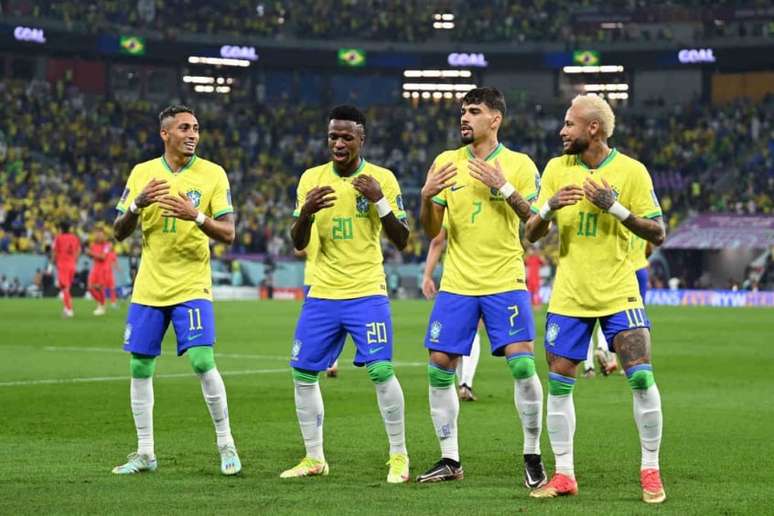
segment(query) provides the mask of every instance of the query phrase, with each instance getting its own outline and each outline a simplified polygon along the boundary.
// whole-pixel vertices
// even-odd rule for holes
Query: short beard
[[[464,136],[460,133],[462,143],[466,145],[473,143],[475,140],[474,135],[472,129],[469,136]]]
[[[563,154],[572,155],[580,154],[589,148],[590,142],[588,139],[580,139],[580,138],[573,141],[570,146],[563,150]]]

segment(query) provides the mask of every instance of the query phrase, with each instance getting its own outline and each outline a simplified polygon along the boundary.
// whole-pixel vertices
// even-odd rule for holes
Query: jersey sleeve
[[[216,219],[224,215],[234,212],[231,195],[230,185],[225,171],[221,168],[210,203],[210,209],[212,214],[212,218]]]
[[[295,208],[293,212],[293,217],[299,217],[301,209],[304,203],[305,203],[306,197],[310,189],[310,183],[308,179],[308,174],[306,171],[301,177],[298,184],[297,188],[296,197],[296,203]]]
[[[514,185],[518,192],[525,200],[531,204],[537,199],[540,188],[540,175],[535,164],[528,156],[524,156],[523,160],[519,169],[515,184]]]
[[[533,202],[531,208],[534,213],[539,213],[540,209],[555,193],[556,188],[553,179],[553,159],[547,165],[541,177],[537,178],[536,181],[538,188],[538,194],[535,202]]]
[[[406,215],[404,203],[398,182],[394,175],[390,171],[386,176],[383,184],[380,184],[384,196],[388,201],[395,217],[399,219],[405,219]]]
[[[631,189],[630,210],[635,216],[652,219],[662,216],[662,211],[652,183],[651,177],[643,165],[637,174],[633,176],[634,182]]]
[[[139,193],[137,184],[138,180],[137,177],[138,175],[136,166],[131,171],[123,192],[116,207],[117,210],[122,214],[126,212],[131,204]]]

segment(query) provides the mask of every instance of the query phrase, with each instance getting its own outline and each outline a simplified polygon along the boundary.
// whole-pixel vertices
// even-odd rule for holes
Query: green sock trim
[[[384,383],[394,376],[394,368],[390,361],[378,361],[367,364],[367,370],[369,378],[375,383],[378,384]]]
[[[429,364],[427,369],[430,386],[438,388],[448,388],[454,384],[455,372],[443,369],[433,364]]]
[[[318,381],[319,372],[313,371],[304,370],[292,368],[292,373],[293,379],[300,382],[309,383],[317,383]]]
[[[645,390],[649,388],[655,384],[655,379],[652,371],[648,370],[640,370],[633,373],[627,380],[630,386],[634,390]]]
[[[198,346],[187,349],[187,355],[195,373],[201,375],[214,368],[215,368],[214,351],[211,346]]]
[[[565,383],[554,379],[549,379],[549,394],[556,396],[564,396],[569,395],[573,392],[574,388],[574,384]]]
[[[534,357],[528,356],[519,356],[509,359],[507,362],[509,368],[514,379],[524,379],[529,378],[536,374],[536,370],[535,366]]]
[[[130,360],[130,370],[132,378],[150,378],[155,374],[156,356],[149,356],[132,353]]]

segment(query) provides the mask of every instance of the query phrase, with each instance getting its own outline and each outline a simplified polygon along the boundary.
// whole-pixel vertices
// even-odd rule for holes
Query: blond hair
[[[610,138],[613,134],[615,126],[615,116],[611,107],[602,97],[591,94],[586,95],[578,95],[572,100],[572,105],[580,108],[583,112],[583,118],[590,122],[596,119],[599,123],[602,131],[606,138]]]

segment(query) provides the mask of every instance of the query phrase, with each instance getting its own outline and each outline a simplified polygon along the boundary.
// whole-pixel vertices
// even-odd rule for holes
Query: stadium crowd
[[[557,0],[530,0],[526,1],[492,0],[482,7],[481,3],[458,0],[445,0],[440,2],[368,0],[346,0],[322,2],[318,0],[271,1],[239,0],[224,2],[181,0],[138,0],[129,3],[112,0],[102,2],[21,0],[1,0],[0,7],[3,13],[62,21],[70,29],[92,32],[103,32],[145,29],[171,40],[191,33],[238,37],[247,36],[312,39],[353,39],[378,41],[423,42],[445,33],[454,41],[497,42],[533,42],[562,41],[570,47],[580,43],[663,40],[685,41],[685,35],[674,34],[669,24],[678,22],[692,26],[692,36],[695,40],[716,37],[774,37],[774,22],[765,19],[740,21],[734,19],[734,9],[766,8],[770,4],[764,0],[749,0],[745,2],[693,0],[682,2],[630,0],[613,4],[599,0],[568,2]],[[434,14],[453,13],[455,26],[451,31],[437,31],[433,29]],[[602,28],[599,22],[585,22],[603,14],[614,20],[626,20],[625,24]]]
[[[145,101],[122,102],[86,96],[62,83],[0,81],[0,252],[48,252],[58,220],[73,220],[84,239],[96,224],[110,225],[115,215],[114,209],[132,165],[162,154],[154,115],[162,108]],[[613,145],[647,164],[671,228],[693,211],[764,213],[774,212],[774,98],[769,98],[756,105],[742,101],[722,106],[692,104],[660,109],[619,109]],[[268,106],[220,97],[205,102],[193,101],[203,130],[198,154],[222,165],[229,174],[238,215],[237,240],[230,252],[288,257],[292,252],[288,236],[297,179],[304,169],[328,159],[325,138],[326,111],[288,103]],[[387,261],[423,261],[427,244],[417,226],[418,192],[435,151],[458,146],[458,107],[452,103],[425,103],[415,107],[409,104],[368,108],[366,158],[394,170],[404,192],[412,226],[412,241],[401,257],[391,250]],[[506,145],[530,155],[540,169],[560,151],[558,135],[564,109],[550,112],[511,104],[507,122],[500,135]],[[126,253],[133,243],[118,245],[118,253]],[[215,246],[216,257],[227,249]]]

